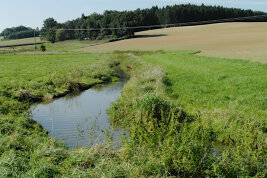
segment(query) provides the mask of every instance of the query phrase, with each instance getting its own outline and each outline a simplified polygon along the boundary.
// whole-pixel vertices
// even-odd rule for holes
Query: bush
[[[44,46],[43,43],[40,47],[40,50],[43,52],[47,51],[46,50],[45,44]]]

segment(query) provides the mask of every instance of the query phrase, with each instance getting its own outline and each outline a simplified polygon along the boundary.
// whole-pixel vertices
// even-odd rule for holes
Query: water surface
[[[121,130],[114,130],[111,125],[106,110],[111,107],[111,103],[117,100],[125,83],[124,80],[110,84],[91,88],[77,95],[67,96],[53,101],[53,102],[46,104],[39,104],[32,107],[32,118],[41,124],[50,134],[52,136],[59,140],[63,141],[69,148],[73,148],[83,146],[89,147],[96,144],[103,143],[107,139],[106,135],[112,136],[114,143],[116,147],[120,144],[121,136],[125,133]]]

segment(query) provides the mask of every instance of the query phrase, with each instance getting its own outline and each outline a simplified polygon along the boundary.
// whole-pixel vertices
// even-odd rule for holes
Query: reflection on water
[[[69,148],[73,148],[83,146],[87,146],[89,147],[96,144],[103,143],[107,139],[112,139],[115,147],[119,146],[121,138],[125,133],[121,130],[113,130],[109,122],[109,118],[106,111],[111,105],[111,103],[117,101],[125,82],[121,81],[109,85],[105,85],[101,87],[95,87],[85,91],[77,95],[68,96],[54,101],[48,104],[39,104],[32,107],[32,118],[41,124],[50,134],[52,136],[59,140],[63,141]]]

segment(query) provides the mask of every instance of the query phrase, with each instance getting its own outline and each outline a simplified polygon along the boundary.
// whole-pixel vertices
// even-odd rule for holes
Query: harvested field
[[[118,50],[194,50],[199,50],[202,52],[198,55],[225,58],[229,58],[242,59],[260,62],[263,63],[267,63],[267,23],[263,22],[240,23],[230,23],[216,24],[197,26],[181,27],[162,29],[153,30],[136,33],[137,38],[114,42],[101,45],[84,48],[80,50],[87,51],[104,52]]]
[[[30,44],[34,43],[34,38],[24,38],[26,39],[11,40],[6,40],[0,41],[0,47],[2,46],[6,46],[17,45]],[[38,37],[36,37],[36,43],[40,43],[41,41],[42,40]]]

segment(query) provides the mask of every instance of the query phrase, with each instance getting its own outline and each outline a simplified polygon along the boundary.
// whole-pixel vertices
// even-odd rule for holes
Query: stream
[[[111,139],[115,147],[120,147],[121,138],[126,134],[123,130],[117,129],[118,130],[113,129],[109,121],[109,117],[106,112],[111,106],[111,103],[115,102],[119,98],[122,89],[126,81],[119,81],[119,82],[97,86],[91,88],[78,94],[70,95],[54,100],[48,104],[43,103],[31,106],[32,118],[36,121],[41,124],[44,129],[48,131],[50,135],[60,141],[62,141],[71,149],[78,147],[91,147],[98,144],[104,143],[107,139]]]

